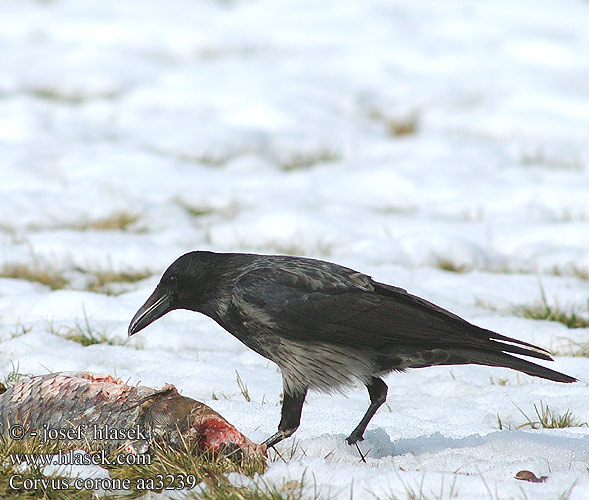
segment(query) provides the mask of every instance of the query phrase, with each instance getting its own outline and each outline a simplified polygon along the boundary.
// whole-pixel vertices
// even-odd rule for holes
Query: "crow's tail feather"
[[[479,352],[473,355],[471,353],[471,359],[474,358],[471,362],[478,364],[509,368],[529,375],[563,383],[568,383],[577,382],[576,378],[570,376],[534,363],[503,352]]]

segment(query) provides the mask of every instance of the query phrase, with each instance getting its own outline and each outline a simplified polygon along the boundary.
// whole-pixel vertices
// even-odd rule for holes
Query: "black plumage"
[[[362,439],[367,424],[386,398],[387,387],[381,377],[389,372],[437,365],[476,364],[511,368],[527,374],[560,382],[575,382],[574,378],[515,356],[522,355],[543,360],[552,360],[547,350],[474,325],[456,315],[401,288],[377,282],[367,275],[329,262],[299,257],[196,251],[181,256],[166,270],[154,292],[134,316],[129,326],[129,335],[133,335],[173,309],[188,309],[207,315],[253,350],[276,363],[282,371],[284,391],[282,415],[278,431],[265,442],[270,446],[291,435],[299,426],[302,407],[308,388],[330,392],[359,381],[367,386],[371,402],[365,415],[347,439],[350,445]]]

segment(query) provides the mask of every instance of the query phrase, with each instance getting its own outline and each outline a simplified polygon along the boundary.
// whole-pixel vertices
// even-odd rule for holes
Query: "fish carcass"
[[[183,449],[194,446],[198,451],[245,457],[265,456],[265,446],[254,444],[215,411],[203,403],[181,395],[173,385],[168,384],[161,390],[143,386],[131,386],[109,375],[94,374],[89,372],[60,372],[31,378],[20,382],[0,396],[0,435],[18,440],[34,437],[42,441],[57,440],[64,442],[80,441],[80,446],[98,441],[101,447],[109,451],[122,447],[127,453],[147,453],[155,441],[166,443],[177,449]]]

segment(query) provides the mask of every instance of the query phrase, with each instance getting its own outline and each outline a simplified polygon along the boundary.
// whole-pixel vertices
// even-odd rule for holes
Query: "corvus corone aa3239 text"
[[[362,439],[367,424],[386,399],[387,387],[381,377],[389,372],[438,365],[476,364],[509,368],[534,376],[565,383],[575,382],[574,378],[515,356],[522,355],[543,360],[552,360],[548,352],[535,346],[474,325],[454,314],[400,288],[375,281],[367,275],[329,262],[300,257],[194,251],[181,256],[165,271],[156,289],[134,316],[129,326],[129,335],[135,334],[171,310],[184,309],[200,312],[208,316],[250,348],[278,365],[282,373],[284,393],[281,418],[277,432],[264,443],[271,446],[292,435],[299,426],[302,408],[308,389],[330,392],[359,381],[367,387],[371,402],[366,413],[347,439],[350,445]]]

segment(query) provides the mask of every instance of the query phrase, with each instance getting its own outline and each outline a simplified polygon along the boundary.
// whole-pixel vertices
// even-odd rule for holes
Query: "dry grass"
[[[151,272],[146,270],[140,271],[99,271],[101,270],[92,272],[93,278],[91,282],[86,288],[87,291],[109,295],[118,295],[124,292],[125,290],[121,285],[131,283],[135,283],[151,276]],[[116,289],[113,285],[119,285]]]
[[[144,233],[146,229],[136,224],[140,218],[139,214],[126,211],[120,210],[98,218],[92,219],[81,220],[77,222],[53,224],[29,224],[26,229],[33,231],[58,230],[91,231],[125,231],[137,233]]]
[[[558,356],[583,357],[589,357],[589,343],[585,342],[574,342],[570,340],[567,340],[567,346],[561,346],[556,349],[551,349],[552,354]]]
[[[56,442],[42,444],[37,440],[17,441],[0,436],[0,498],[12,500],[23,499],[88,500],[93,498],[93,491],[85,490],[76,491],[75,489],[62,491],[57,489],[66,478],[57,475],[45,476],[42,467],[37,465],[30,465],[23,469],[21,465],[15,463],[17,454],[29,454],[38,453],[55,454],[60,449],[65,451],[65,447]],[[36,488],[29,488],[21,487],[26,479],[30,482],[37,480]],[[11,488],[10,480],[13,476],[15,482]]]
[[[578,310],[572,307],[567,310],[563,309],[556,300],[554,305],[549,304],[546,297],[544,289],[540,286],[541,298],[530,305],[520,305],[510,309],[501,310],[505,313],[511,313],[524,318],[538,320],[559,322],[571,329],[578,328],[589,328],[589,317],[586,316],[589,312],[589,302],[588,300],[587,312],[579,313]],[[569,345],[553,351],[553,354],[584,357],[589,357],[589,344],[569,342]],[[477,306],[492,311],[501,311],[498,307],[478,297],[475,301]]]
[[[204,480],[207,487],[215,488],[222,485],[226,488],[231,487],[224,475],[231,472],[239,472],[250,477],[256,474],[263,474],[266,468],[265,460],[260,457],[253,458],[245,457],[241,461],[224,456],[210,456],[198,451],[195,447],[186,445],[180,450],[175,449],[163,443],[152,443],[151,463],[146,465],[131,465],[115,468],[110,468],[109,472],[112,477],[132,477],[136,485],[139,478],[147,480],[158,475],[170,475],[177,479],[176,484],[184,478],[185,484],[188,477],[194,477],[197,484]],[[155,491],[162,488],[149,488]]]
[[[589,280],[589,268],[582,268],[572,264],[564,267],[555,266],[547,272],[555,276],[572,276],[584,280]]]
[[[188,204],[183,202],[179,202],[179,204],[187,213],[193,217],[201,217],[211,215],[216,211],[213,208],[209,207],[193,205]]]
[[[227,205],[228,206],[217,208],[200,204],[193,204],[182,199],[176,199],[176,203],[191,216],[197,218],[216,215],[225,219],[230,219],[235,217],[239,211],[239,207],[236,202],[232,202]]]
[[[584,163],[578,158],[555,157],[550,155],[542,149],[539,148],[534,151],[522,153],[520,161],[523,166],[532,167],[541,167],[553,170],[584,171]]]
[[[59,290],[67,287],[69,283],[62,273],[56,269],[48,266],[43,268],[36,262],[31,265],[19,264],[5,264],[0,271],[0,277],[25,280],[40,283],[51,288],[53,290]]]
[[[245,459],[239,462],[227,457],[212,457],[204,455],[193,448],[176,450],[165,445],[154,443],[147,465],[105,466],[114,480],[128,480],[130,489],[125,492],[124,498],[137,498],[145,495],[150,491],[162,491],[164,486],[168,486],[170,491],[176,491],[191,498],[246,499],[268,500],[273,499],[297,499],[301,497],[293,495],[287,490],[283,492],[278,488],[265,488],[261,480],[259,488],[251,489],[235,486],[228,481],[226,475],[231,472],[237,472],[251,477],[264,472],[266,467],[264,459]],[[42,466],[30,465],[23,471],[18,464],[13,464],[18,454],[55,454],[79,447],[79,443],[68,445],[56,441],[41,443],[37,440],[16,441],[0,437],[0,498],[7,499],[29,498],[71,500],[83,500],[96,498],[94,491],[85,489],[77,490],[73,485],[73,480],[57,475],[44,475]],[[28,489],[21,487],[25,479],[38,480],[36,489]],[[22,475],[17,482],[17,488],[10,488],[10,477],[16,474]],[[86,447],[90,453],[98,452],[100,448],[96,442]],[[107,456],[113,461],[121,451],[117,450]],[[115,498],[113,494],[105,498]],[[119,493],[116,498],[121,498]]]
[[[508,385],[510,380],[509,377],[500,377],[496,378],[491,376],[490,379],[490,384],[493,385],[504,386]]]
[[[174,449],[165,443],[153,442],[150,448],[150,455],[132,465],[104,465],[113,480],[129,480],[130,489],[125,492],[124,498],[135,498],[144,496],[150,491],[162,492],[163,486],[168,486],[171,493],[175,489],[184,498],[202,499],[261,500],[299,500],[303,493],[303,481],[286,482],[278,486],[266,484],[262,476],[266,469],[266,459],[262,457],[245,457],[202,454],[196,447],[185,444],[182,449]],[[0,498],[15,499],[21,498],[42,499],[81,500],[95,498],[93,490],[75,490],[72,480],[58,475],[44,475],[42,465],[30,465],[25,468],[17,461],[17,454],[30,454],[48,456],[80,447],[80,443],[74,442],[70,444],[54,441],[42,443],[37,439],[18,441],[0,437]],[[250,487],[235,486],[226,478],[230,472],[236,472],[255,479]],[[9,387],[24,376],[13,365],[13,369],[5,379],[5,385]],[[100,452],[101,442],[93,442],[82,446],[90,453]],[[37,481],[36,489],[23,487],[24,480]],[[115,456],[121,454],[121,450],[114,450],[106,455],[114,463]],[[16,474],[21,475],[14,489],[10,484],[10,478]],[[57,487],[65,485],[62,490]]]
[[[414,135],[417,133],[419,125],[418,119],[416,115],[413,115],[408,117],[397,119],[390,119],[386,122],[389,135],[397,137],[402,136]]]
[[[21,336],[25,335],[31,331],[32,331],[33,327],[31,326],[25,326],[25,325],[21,323],[17,323],[14,331],[10,332],[9,337],[11,339],[17,338]]]
[[[239,389],[244,398],[247,402],[251,402],[251,397],[247,386],[243,380],[241,378],[238,371],[236,369],[236,381]]]
[[[533,319],[559,322],[570,328],[589,328],[589,319],[581,315],[574,309],[566,310],[562,309],[556,301],[554,305],[550,305],[547,300],[544,288],[540,285],[541,296],[540,300],[536,301],[531,305],[523,305],[516,308],[514,312],[519,315],[526,318]],[[588,303],[588,313],[589,311],[589,301]]]
[[[508,429],[509,430],[528,428],[535,430],[542,429],[558,429],[574,427],[583,427],[588,426],[588,422],[583,422],[574,416],[570,410],[568,410],[561,414],[559,414],[550,409],[548,405],[541,401],[539,405],[534,404],[534,416],[530,417],[520,408],[516,405],[517,410],[522,414],[525,419],[525,423],[515,426],[505,423],[497,413],[498,430]]]
[[[120,94],[120,92],[112,91],[89,93],[85,91],[77,89],[61,89],[57,87],[40,87],[31,89],[28,93],[32,96],[42,100],[51,101],[64,104],[78,105],[97,99],[111,100],[117,98]]]
[[[31,264],[6,264],[0,270],[0,277],[15,279],[19,279],[39,283],[49,287],[53,290],[57,290],[69,288],[71,284],[62,272],[53,267],[47,266],[42,266],[35,261]],[[126,291],[123,285],[133,283],[147,278],[153,274],[147,270],[131,271],[133,270],[123,271],[102,270],[90,271],[79,268],[75,270],[91,275],[90,282],[84,290],[88,291],[110,295],[117,295]]]
[[[12,367],[10,372],[6,375],[0,384],[0,394],[4,393],[7,390],[22,380],[28,378],[32,376],[31,374],[21,373],[19,369],[20,365],[18,364],[15,366],[13,362],[10,363]]]
[[[582,422],[572,415],[571,411],[569,410],[562,414],[558,414],[551,410],[547,404],[540,402],[540,406],[534,405],[535,418],[532,419],[518,407],[516,407],[527,421],[525,423],[518,426],[518,429],[528,427],[532,429],[559,429],[564,428],[588,426],[587,422]]]
[[[126,338],[123,340],[116,338],[110,339],[106,331],[100,331],[94,328],[90,323],[89,319],[84,310],[84,319],[82,323],[76,322],[74,326],[62,326],[55,328],[51,323],[49,326],[50,333],[78,343],[85,347],[88,346],[97,344],[118,345],[127,345],[130,339]]]
[[[375,500],[438,500],[456,498],[458,495],[457,486],[458,472],[454,472],[452,480],[448,486],[442,481],[438,492],[425,490],[425,472],[422,476],[421,481],[411,484],[402,478],[400,474],[397,471],[397,477],[405,491],[401,497],[396,495],[395,493],[391,493],[383,497],[381,496],[374,495]]]
[[[561,494],[559,496],[557,500],[570,500],[573,491],[576,487],[578,483],[578,480],[575,480],[567,490],[566,490]],[[589,469],[588,467],[588,471],[589,473]]]
[[[319,255],[327,258],[332,252],[332,245],[319,240],[319,241],[307,243],[303,241],[292,242],[280,240],[267,240],[254,244],[249,241],[240,241],[235,244],[235,248],[247,252],[258,252],[276,254],[298,256],[310,256]]]
[[[77,324],[73,327],[62,327],[50,332],[64,338],[78,343],[85,347],[88,346],[98,344],[121,345],[124,343],[121,342],[110,340],[105,332],[100,332],[86,328],[81,325]]]
[[[447,271],[457,273],[463,273],[467,272],[471,270],[471,268],[465,264],[461,264],[449,258],[443,257],[438,257],[435,264],[437,268]]]
[[[202,164],[214,167],[221,167],[228,163],[231,159],[231,156],[214,154],[209,152],[202,152],[200,153],[178,153],[173,155],[178,161],[189,163]]]
[[[475,263],[468,263],[460,262],[454,258],[442,256],[434,256],[434,265],[440,269],[451,272],[458,273],[465,273],[475,271],[483,272],[493,274],[524,274],[529,272],[529,270],[519,270],[508,267],[505,263],[487,261]]]
[[[297,256],[314,255],[329,256],[332,252],[331,245],[323,242],[319,242],[309,245],[294,243],[289,244],[285,243],[268,241],[260,246],[254,248],[255,250],[270,251],[274,252],[278,254]]]
[[[317,491],[313,496],[304,495],[305,486],[304,479],[284,481],[281,485],[272,485],[267,483],[261,479],[257,480],[255,489],[245,487],[233,486],[224,475],[220,481],[216,481],[214,484],[210,485],[210,481],[205,480],[204,485],[200,487],[198,491],[191,493],[189,497],[195,500],[301,500],[308,497],[312,500],[318,500],[322,498]]]
[[[419,115],[415,112],[404,115],[394,116],[377,109],[370,109],[367,114],[369,118],[381,122],[385,125],[388,135],[394,137],[398,137],[414,135],[419,131]]]
[[[331,163],[341,160],[341,156],[333,150],[326,149],[324,150],[320,150],[309,152],[298,152],[294,153],[287,158],[280,160],[279,163],[281,169],[286,172],[308,169],[320,164]]]
[[[541,271],[530,267],[523,267],[519,268],[499,263],[484,262],[473,265],[460,262],[451,257],[443,256],[435,256],[435,266],[441,269],[452,272],[460,273],[469,272],[475,270],[482,272],[497,274],[532,274],[574,277],[583,280],[589,280],[589,268],[577,266],[573,264],[562,266],[553,266],[552,268]],[[389,211],[388,209],[378,210],[382,213],[389,213],[404,215],[403,208],[397,209],[393,208]],[[409,208],[406,213],[411,214]]]
[[[140,216],[137,214],[124,211],[118,211],[103,217],[73,224],[66,228],[82,231],[94,230],[99,231],[127,231],[139,220]],[[143,231],[143,229],[136,229],[135,231],[139,232]]]
[[[271,161],[277,162],[280,167],[283,171],[290,171],[306,169],[310,168],[318,164],[338,161],[341,157],[337,152],[330,149],[317,149],[316,151],[302,152],[294,152],[287,154],[274,155],[270,152],[259,151],[245,149],[229,154],[221,154],[209,152],[181,153],[171,152],[158,150],[152,151],[158,154],[172,157],[179,161],[201,165],[206,165],[214,167],[222,167],[234,159],[246,155],[255,155],[267,158]]]
[[[149,479],[161,474],[179,478],[193,477],[198,483],[196,487],[188,492],[186,498],[197,500],[300,500],[304,497],[305,477],[295,481],[284,481],[278,485],[270,484],[264,480],[263,475],[266,469],[266,461],[261,458],[246,458],[241,461],[236,461],[226,457],[211,457],[197,453],[189,448],[182,450],[175,450],[169,447],[155,444],[152,463],[148,466],[129,466],[109,471],[113,477],[133,477],[133,484],[137,484],[137,479],[142,478]],[[228,480],[227,473],[237,472],[254,479],[252,486],[245,487],[236,485]],[[322,498],[317,492],[312,496],[307,498],[318,500]]]

